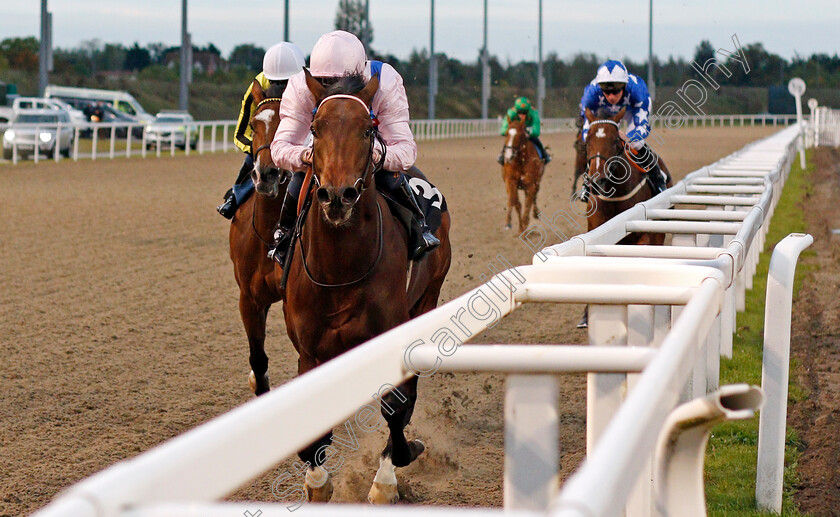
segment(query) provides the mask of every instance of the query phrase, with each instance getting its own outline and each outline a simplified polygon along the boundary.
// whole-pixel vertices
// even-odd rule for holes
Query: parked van
[[[82,111],[92,103],[103,102],[124,113],[134,118],[139,122],[154,122],[154,117],[148,113],[132,95],[124,91],[118,91],[48,85],[45,90],[44,97],[57,98],[65,101],[69,104]]]

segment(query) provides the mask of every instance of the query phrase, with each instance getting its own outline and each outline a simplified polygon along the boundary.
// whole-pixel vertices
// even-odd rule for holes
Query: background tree
[[[32,36],[27,38],[12,38],[4,39],[0,44],[0,51],[8,62],[9,68],[30,72],[36,72],[38,69],[38,63],[39,41]]]
[[[136,41],[133,46],[127,50],[123,68],[126,70],[138,71],[143,69],[150,65],[152,61],[150,53],[148,49],[139,47],[138,43]]]
[[[357,36],[364,46],[366,51],[370,51],[370,47],[373,37],[373,32],[372,28],[366,21],[364,0],[339,0],[335,22],[335,29],[347,31]]]
[[[242,44],[235,47],[231,52],[229,59],[230,66],[235,66],[244,67],[253,71],[257,71],[262,70],[263,58],[266,51],[264,48],[256,46],[252,44]]]

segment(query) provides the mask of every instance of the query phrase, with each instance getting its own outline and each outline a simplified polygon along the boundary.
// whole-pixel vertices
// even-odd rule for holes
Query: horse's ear
[[[626,108],[622,108],[618,114],[611,118],[615,122],[620,122],[621,120],[624,116],[626,112]]]
[[[257,104],[266,98],[265,93],[262,88],[260,82],[254,79],[251,90],[251,96],[255,104]]]
[[[373,97],[377,91],[379,86],[379,76],[377,75],[371,78],[363,89],[355,95],[365,102],[369,106],[371,105]]]
[[[587,119],[590,123],[594,121],[596,118],[595,116],[589,108],[586,108],[584,114]]]
[[[307,70],[304,66],[303,70],[305,74],[306,83],[308,88],[313,95],[315,99],[316,105],[319,104],[324,97],[325,96],[326,88],[312,76],[308,69]]]

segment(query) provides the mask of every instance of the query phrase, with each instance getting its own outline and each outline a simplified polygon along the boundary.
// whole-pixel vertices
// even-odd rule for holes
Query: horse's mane
[[[597,109],[594,113],[596,120],[612,119],[616,114],[611,112],[606,108],[602,107]]]
[[[326,91],[326,95],[345,94],[354,94],[362,90],[367,85],[362,72],[348,72],[336,82],[328,87]]]
[[[269,87],[264,91],[266,98],[281,98],[283,94],[286,87],[287,81],[283,81],[281,82],[274,82],[270,83]]]

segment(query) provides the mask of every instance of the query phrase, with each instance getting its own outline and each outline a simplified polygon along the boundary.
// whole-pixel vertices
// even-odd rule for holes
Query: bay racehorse
[[[539,213],[536,200],[545,165],[539,154],[535,144],[529,139],[525,129],[525,121],[517,117],[512,120],[508,119],[508,127],[505,144],[503,150],[503,168],[502,175],[507,195],[507,209],[505,229],[511,229],[512,212],[515,210],[518,220],[520,234],[528,227],[531,211],[534,217],[538,217]],[[524,191],[524,208],[520,202],[519,190]]]
[[[277,168],[271,159],[269,146],[279,123],[280,92],[275,92],[269,87],[269,93],[277,96],[268,96],[255,79],[251,92],[253,104],[257,107],[251,119],[254,166],[251,178],[259,195],[252,195],[240,206],[232,221],[229,236],[230,254],[234,267],[234,274],[240,290],[239,310],[249,343],[251,371],[249,377],[250,388],[258,395],[269,391],[269,383],[267,375],[268,360],[264,347],[267,316],[270,306],[283,298],[283,290],[278,288],[281,271],[274,267],[275,262],[267,258],[267,252],[272,243],[274,226],[279,217],[285,193],[285,172]]]
[[[650,156],[645,160],[639,159],[619,132],[619,124],[626,112],[625,108],[613,116],[605,115],[600,118],[586,108],[585,115],[590,124],[586,146],[586,165],[584,175],[584,186],[587,205],[587,230],[591,231],[615,216],[641,202],[652,198],[656,193],[647,177],[647,171],[651,170],[653,163],[658,163],[659,168],[667,175],[666,185],[669,189],[672,185],[671,177],[664,162],[657,156]],[[618,244],[663,245],[666,234],[633,232],[624,237]],[[577,327],[584,328],[588,326],[588,309]]]
[[[452,259],[448,234],[450,223],[449,212],[443,212],[441,224],[436,233],[442,245],[412,265],[409,279],[407,231],[390,212],[386,200],[374,187],[374,175],[381,167],[382,158],[375,158],[374,143],[380,138],[373,123],[370,106],[379,84],[377,75],[366,83],[361,75],[347,75],[327,90],[306,71],[306,83],[317,105],[311,128],[314,140],[312,162],[302,188],[299,205],[309,203],[311,207],[296,227],[297,243],[290,252],[284,307],[287,331],[299,355],[298,372],[302,374],[362,343],[436,306],[441,287]],[[417,378],[413,377],[382,397],[382,413],[391,434],[380,457],[380,467],[368,496],[373,503],[391,503],[398,499],[395,467],[407,466],[424,451],[424,445],[418,440],[407,441],[404,430],[412,415],[417,395]],[[309,463],[305,484],[310,501],[328,501],[333,490],[329,474],[321,465],[327,459],[317,451],[331,443],[331,431],[299,453],[301,460]]]

